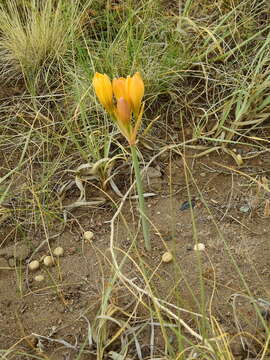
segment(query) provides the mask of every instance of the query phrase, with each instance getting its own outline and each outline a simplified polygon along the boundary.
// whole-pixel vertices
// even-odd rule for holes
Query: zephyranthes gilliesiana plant
[[[138,193],[140,210],[142,215],[142,222],[145,244],[147,251],[151,248],[150,244],[148,222],[146,216],[146,209],[144,200],[142,183],[138,160],[137,154],[136,143],[137,134],[141,124],[144,107],[144,103],[142,101],[144,94],[144,83],[141,77],[140,73],[136,72],[132,77],[122,78],[124,77],[115,78],[111,81],[109,77],[105,74],[95,73],[93,80],[93,86],[96,94],[100,102],[111,116],[116,123],[123,136],[126,138],[130,146],[135,173]]]

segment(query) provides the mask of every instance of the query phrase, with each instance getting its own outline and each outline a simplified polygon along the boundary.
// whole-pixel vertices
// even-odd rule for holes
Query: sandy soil
[[[237,317],[242,330],[250,333],[263,341],[265,334],[249,299],[242,297],[248,294],[247,285],[253,297],[270,301],[269,260],[270,256],[269,235],[270,230],[267,206],[270,194],[253,183],[249,177],[262,181],[263,176],[269,180],[270,164],[262,157],[244,162],[242,168],[237,168],[230,157],[215,155],[194,160],[187,155],[186,159],[195,182],[190,179],[189,193],[194,200],[194,209],[183,209],[183,205],[188,198],[183,160],[180,156],[163,157],[162,161],[157,160],[148,172],[149,180],[145,185],[148,192],[155,192],[156,196],[147,199],[149,215],[155,227],[151,232],[152,249],[151,253],[144,252],[142,240],[138,235],[138,247],[130,253],[135,262],[127,261],[123,269],[124,275],[143,287],[142,276],[135,265],[141,263],[148,274],[153,273],[151,284],[156,296],[189,310],[200,312],[200,279],[203,280],[205,293],[205,309],[213,314],[222,328],[231,338],[239,332],[232,309],[236,309]],[[74,348],[85,343],[83,359],[95,359],[95,344],[90,348],[87,342],[88,321],[94,326],[102,296],[109,285],[112,272],[110,250],[110,220],[116,210],[109,201],[99,209],[87,209],[79,208],[71,211],[65,226],[55,219],[46,238],[41,225],[27,233],[26,229],[14,229],[14,208],[2,213],[0,235],[0,328],[0,349],[19,349],[23,352],[53,359],[75,358],[78,351]],[[121,282],[117,282],[110,301],[114,305],[131,310],[132,293]],[[116,224],[115,245],[127,251],[131,238],[120,220]],[[138,216],[134,200],[128,200],[122,210],[128,223],[135,232]],[[52,250],[57,246],[64,247],[64,254],[53,267],[47,268],[42,264],[42,258],[50,253],[48,243]],[[245,352],[239,338],[232,341],[232,350],[236,359],[245,358]],[[145,359],[149,354],[150,332],[146,329],[141,335],[140,339]],[[34,259],[41,260],[41,268],[34,272],[28,272],[27,263]],[[259,344],[249,339],[247,349],[255,356],[261,351]],[[173,253],[174,260],[167,264],[161,262],[162,255],[169,250]],[[188,314],[182,314],[186,322],[196,330],[196,318]],[[156,334],[155,352],[162,351],[163,339]],[[91,230],[94,234],[92,241],[85,241],[82,235],[85,230]],[[205,251],[199,252],[193,249],[196,242],[205,244]],[[106,351],[117,351],[120,345],[117,339]],[[146,316],[142,305],[137,308],[137,316],[142,319]],[[34,277],[41,274],[45,277],[42,282],[35,281]],[[130,345],[130,356],[136,354],[135,347]],[[17,355],[16,359],[28,359],[28,355]],[[244,154],[250,149],[236,149]],[[68,201],[77,195],[71,192]],[[75,349],[63,345],[63,340]],[[266,319],[268,313],[262,310]],[[123,255],[116,256],[119,261]]]

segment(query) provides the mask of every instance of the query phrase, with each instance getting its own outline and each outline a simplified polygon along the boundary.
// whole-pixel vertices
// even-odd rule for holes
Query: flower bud
[[[122,96],[117,102],[117,108],[116,112],[117,120],[122,123],[121,124],[126,126],[129,124],[131,115],[131,109],[129,104]]]

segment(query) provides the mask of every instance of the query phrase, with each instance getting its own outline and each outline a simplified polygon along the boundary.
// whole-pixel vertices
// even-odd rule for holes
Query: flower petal
[[[137,117],[140,111],[141,106],[141,102],[144,95],[144,85],[143,81],[139,72],[136,72],[132,77],[128,77],[126,81],[127,82],[126,89],[127,93],[132,105],[132,108],[136,117]]]
[[[117,100],[118,100],[122,97],[125,98],[125,85],[126,79],[122,77],[118,78],[114,78],[112,82],[112,86],[114,95]]]
[[[93,86],[96,94],[100,102],[105,108],[108,112],[112,112],[113,110],[113,95],[112,84],[110,78],[105,74],[95,73],[93,80]]]

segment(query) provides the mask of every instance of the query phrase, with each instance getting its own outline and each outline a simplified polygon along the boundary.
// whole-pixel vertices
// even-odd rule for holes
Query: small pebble
[[[28,266],[30,271],[34,271],[38,269],[40,265],[39,262],[40,261],[35,260],[33,261],[31,261]]]
[[[49,267],[53,265],[54,263],[54,258],[53,260],[52,256],[45,256],[43,260],[44,265],[47,267]]]
[[[189,200],[182,203],[181,208],[180,206],[180,211],[184,211],[190,209],[191,207],[194,208],[196,204],[196,202],[195,198],[192,198],[189,202]]]
[[[56,247],[53,252],[54,255],[58,257],[59,257],[63,256],[64,252],[64,249],[61,247]]]
[[[34,280],[38,282],[40,282],[44,280],[44,276],[42,275],[38,275],[34,277]]]
[[[162,262],[167,263],[171,262],[173,258],[172,254],[169,252],[165,252],[162,257]]]
[[[241,206],[239,210],[241,210],[239,211],[243,213],[247,213],[251,210],[250,209],[249,205],[245,205]]]
[[[203,243],[199,243],[194,245],[194,250],[197,251],[204,251],[205,249],[205,245]]]
[[[84,240],[88,241],[92,240],[93,236],[94,238],[94,233],[91,231],[86,231],[83,236]]]

